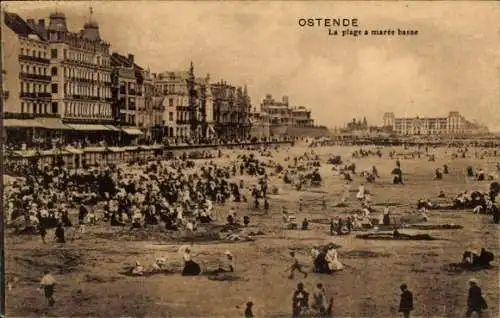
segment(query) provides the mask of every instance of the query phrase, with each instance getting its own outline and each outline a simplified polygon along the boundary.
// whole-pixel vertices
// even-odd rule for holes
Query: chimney
[[[133,67],[134,61],[134,55],[132,54],[128,54],[128,59],[132,65]]]
[[[288,96],[283,96],[282,101],[284,104],[288,105],[289,101]]]
[[[37,29],[35,24],[35,20],[33,19],[27,19],[27,23],[29,27],[35,30]]]
[[[45,34],[45,20],[43,19],[39,19],[38,22],[38,26],[40,33]]]

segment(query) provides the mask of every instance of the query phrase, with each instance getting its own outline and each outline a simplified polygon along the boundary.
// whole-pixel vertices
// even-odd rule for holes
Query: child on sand
[[[292,251],[291,250],[290,255],[293,259],[293,263],[290,268],[290,272],[289,279],[293,279],[295,270],[296,270],[303,274],[305,279],[306,276],[307,278],[307,272],[303,271],[302,269],[302,265],[296,257],[295,254],[296,253]]]
[[[48,270],[44,271],[44,275],[41,279],[40,284],[44,291],[44,293],[50,307],[51,306],[52,307],[55,303],[55,301],[53,297],[54,294],[55,280]]]

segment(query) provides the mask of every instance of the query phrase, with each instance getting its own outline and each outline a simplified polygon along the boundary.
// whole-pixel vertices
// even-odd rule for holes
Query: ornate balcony
[[[51,81],[51,77],[46,75],[33,74],[25,73],[21,73],[21,78],[26,79],[42,80],[45,81]]]
[[[21,92],[20,95],[21,98],[49,98],[51,97],[51,93],[41,93],[43,92],[36,93],[30,92],[32,93],[26,92]]]
[[[37,57],[24,55],[19,55],[19,60],[27,61],[31,61],[43,63],[49,64],[50,62],[50,60],[49,59]]]

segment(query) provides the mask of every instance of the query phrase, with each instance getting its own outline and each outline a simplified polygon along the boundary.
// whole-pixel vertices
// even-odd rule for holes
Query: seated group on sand
[[[154,274],[167,273],[171,272],[167,265],[166,258],[162,257],[158,257],[150,268],[145,268],[138,260],[126,275],[137,276],[149,276]],[[182,272],[182,276],[196,276],[201,274],[202,270],[198,262],[194,261],[189,247],[184,246],[179,249],[183,252],[183,260],[184,264]],[[216,275],[222,273],[230,273],[234,272],[233,254],[226,250],[224,261],[218,265],[218,268],[214,270],[206,271],[207,274]]]
[[[488,251],[484,248],[482,248],[480,253],[478,254],[477,252],[468,250],[464,252],[462,259],[461,265],[467,267],[476,267],[487,268],[491,266],[490,263],[494,258],[494,254]]]
[[[343,264],[339,261],[337,252],[334,246],[326,246],[322,248],[316,245],[313,248],[311,252],[312,254],[314,265],[314,272],[319,273],[324,273],[328,274],[337,271],[343,270],[344,268]]]

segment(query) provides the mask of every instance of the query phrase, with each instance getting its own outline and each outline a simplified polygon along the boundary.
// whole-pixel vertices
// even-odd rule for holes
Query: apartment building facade
[[[156,92],[161,96],[161,105],[163,108],[163,115],[162,122],[165,136],[172,138],[198,140],[204,140],[213,138],[214,134],[213,127],[213,101],[209,75],[202,78],[195,76],[192,63],[190,69],[186,71],[175,72],[169,71],[164,72],[157,75],[153,79]]]
[[[222,80],[211,85],[213,100],[214,129],[218,137],[224,139],[244,139],[249,137],[251,121],[250,122],[251,102],[246,87],[243,88],[234,86]]]

